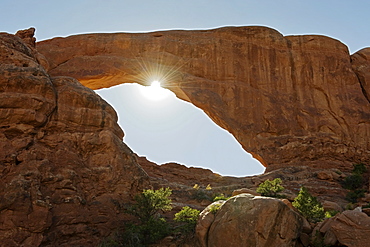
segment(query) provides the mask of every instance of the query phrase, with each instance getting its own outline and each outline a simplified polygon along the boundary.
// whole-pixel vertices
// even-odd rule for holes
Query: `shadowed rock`
[[[1,173],[0,186],[0,246],[96,246],[99,240],[110,234],[121,225],[125,217],[122,210],[124,203],[130,202],[133,195],[140,191],[147,185],[148,177],[138,164],[130,149],[122,142],[123,134],[117,123],[117,116],[113,108],[90,89],[83,86],[75,79],[68,77],[50,77],[40,64],[38,58],[43,58],[32,46],[33,30],[16,33],[21,37],[3,33],[0,34],[0,166]],[[20,37],[27,39],[25,44]]]

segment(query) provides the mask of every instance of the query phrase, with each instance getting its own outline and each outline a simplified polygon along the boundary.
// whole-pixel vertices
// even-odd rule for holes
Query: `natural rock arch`
[[[370,162],[370,104],[368,99],[370,75],[370,48],[363,49],[350,57],[347,47],[339,41],[328,37],[315,35],[295,36],[285,36],[270,28],[249,26],[251,27],[226,27],[213,30],[193,31],[170,31],[143,33],[85,34],[42,41],[37,44],[37,50],[47,58],[44,64],[51,76],[65,75],[76,78],[84,85],[93,89],[108,87],[125,82],[137,82],[145,84],[146,70],[159,69],[169,73],[165,86],[182,99],[190,102],[203,110],[220,126],[231,132],[244,148],[269,169],[289,165],[304,165],[348,168],[353,162]]]

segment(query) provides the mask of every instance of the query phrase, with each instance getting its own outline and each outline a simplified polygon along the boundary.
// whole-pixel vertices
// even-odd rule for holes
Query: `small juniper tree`
[[[184,223],[184,224],[180,226],[180,230],[182,231],[186,234],[190,233],[194,233],[195,229],[195,228],[200,211],[196,209],[191,208],[187,206],[184,206],[181,211],[175,214],[174,221],[182,223]]]
[[[282,181],[280,178],[277,178],[271,181],[268,179],[261,183],[258,187],[256,191],[258,193],[259,193],[264,196],[273,197],[277,197],[279,192],[283,191],[284,189],[285,188],[281,185]]]
[[[312,196],[305,187],[302,186],[298,195],[294,200],[292,204],[308,221],[313,222],[317,222],[321,221],[325,218],[325,214],[324,209],[320,202],[318,201],[316,197]]]
[[[139,221],[139,224],[130,224],[126,225],[126,230],[124,234],[124,246],[146,246],[157,241],[170,234],[170,227],[164,218],[160,216],[160,212],[163,212],[171,210],[171,200],[169,197],[172,192],[169,188],[164,189],[162,188],[158,190],[150,190],[152,189],[145,190],[141,193],[135,196],[136,203],[127,209],[128,213],[137,217]]]
[[[135,198],[136,203],[129,209],[129,213],[138,217],[141,222],[149,221],[153,217],[160,211],[164,212],[172,209],[171,204],[171,199],[168,197],[173,193],[169,188],[163,189],[165,188],[161,188],[157,190],[150,190],[152,189],[145,190],[141,193],[136,195]]]

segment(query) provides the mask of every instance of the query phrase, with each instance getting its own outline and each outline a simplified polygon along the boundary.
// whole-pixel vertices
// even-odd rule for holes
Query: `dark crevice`
[[[370,103],[370,96],[365,89],[364,85],[363,85],[364,83],[361,78],[355,70],[354,72],[357,78],[361,88],[363,94],[367,101]]]

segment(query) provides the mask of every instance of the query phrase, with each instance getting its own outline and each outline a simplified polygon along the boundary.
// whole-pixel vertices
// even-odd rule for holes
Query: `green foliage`
[[[352,174],[346,177],[342,182],[343,189],[344,188],[350,190],[346,196],[346,200],[347,200],[352,203],[357,203],[358,199],[364,197],[366,190],[361,189],[364,185],[365,180],[363,176],[367,169],[365,165],[366,164],[359,163],[361,164],[354,164],[354,167],[352,171]]]
[[[200,202],[201,201],[206,200],[211,201],[212,199],[212,191],[210,190],[206,190],[198,188],[199,189],[194,189],[192,192],[192,199],[194,199]]]
[[[351,175],[346,177],[342,183],[343,188],[350,190],[355,190],[359,188],[363,185],[364,181],[364,178],[359,174],[355,173]]]
[[[209,211],[214,214],[218,213],[217,212],[220,208],[222,204],[212,204],[210,207]]]
[[[277,197],[279,192],[283,191],[284,189],[285,188],[281,185],[282,181],[280,178],[277,178],[271,181],[268,179],[259,185],[256,191],[262,195],[264,196],[273,197]]]
[[[354,167],[352,171],[353,174],[357,174],[361,175],[365,173],[367,170],[366,166],[364,165],[366,164],[361,163],[359,164],[354,164]]]
[[[127,212],[137,217],[140,223],[138,224],[127,224],[123,237],[124,241],[122,246],[145,246],[149,244],[154,243],[171,233],[171,228],[164,218],[158,213],[171,210],[171,201],[169,198],[172,192],[169,188],[164,189],[162,188],[158,190],[150,190],[152,189],[144,190],[142,193],[135,196],[136,203],[129,208],[128,208]]]
[[[223,194],[218,194],[220,195],[216,195],[213,199],[213,202],[221,200],[226,200],[230,198],[231,197],[227,197]]]
[[[175,214],[174,221],[184,223],[184,224],[180,226],[180,230],[186,233],[192,233],[194,232],[198,217],[200,213],[200,211],[196,209],[191,208],[187,206],[184,206],[181,211]]]
[[[323,220],[325,216],[324,208],[323,207],[316,197],[312,196],[307,190],[305,187],[301,187],[300,191],[298,195],[294,200],[292,204],[308,221],[313,222],[318,222]]]
[[[339,211],[333,210],[329,210],[325,212],[325,218],[329,218],[334,217],[337,213],[338,215]]]
[[[361,198],[365,196],[365,194],[366,190],[360,189],[356,189],[358,190],[350,191],[348,192],[346,196],[346,200],[347,200],[352,203],[356,203],[360,197]]]
[[[136,203],[128,209],[128,213],[129,213],[137,217],[142,222],[148,221],[156,214],[160,211],[168,211],[172,209],[171,204],[171,199],[168,198],[173,192],[168,188],[162,188],[158,190],[150,190],[152,189],[145,190],[140,194],[136,195],[135,198]]]

